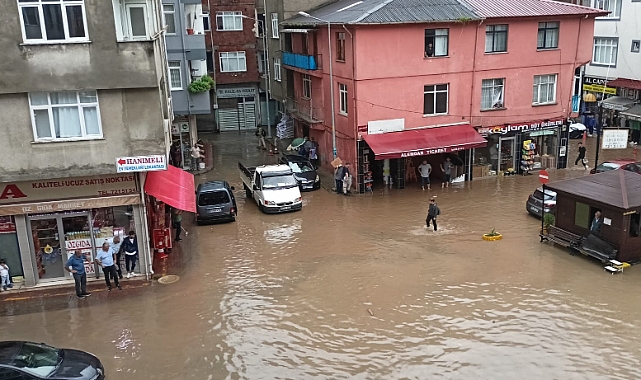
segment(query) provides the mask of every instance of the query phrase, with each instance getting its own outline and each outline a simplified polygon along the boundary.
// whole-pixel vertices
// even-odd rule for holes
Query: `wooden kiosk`
[[[620,170],[613,170],[608,172],[555,182],[544,186],[544,190],[549,189],[557,193],[555,222],[546,233],[541,232],[541,241],[548,240],[568,247],[572,250],[594,257],[604,262],[634,262],[641,261],[641,233],[640,229],[641,201],[641,174]],[[595,217],[596,211],[600,211],[602,223],[599,231],[592,232],[590,228]]]

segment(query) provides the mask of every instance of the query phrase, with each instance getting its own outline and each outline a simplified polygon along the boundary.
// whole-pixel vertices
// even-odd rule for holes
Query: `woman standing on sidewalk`
[[[134,231],[130,231],[128,236],[123,240],[121,248],[125,255],[126,268],[127,274],[127,278],[135,276],[134,270],[135,266],[138,256],[138,248],[137,239]]]

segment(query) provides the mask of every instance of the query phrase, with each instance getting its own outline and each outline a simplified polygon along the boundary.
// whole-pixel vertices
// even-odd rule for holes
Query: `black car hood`
[[[310,171],[308,172],[294,173],[295,178],[300,181],[300,180],[304,179],[310,181],[315,181],[317,175],[315,171]]]
[[[98,374],[98,367],[102,372],[102,366],[100,360],[96,357],[90,354],[81,351],[70,349],[63,349],[63,361],[49,378],[54,379],[94,379]]]

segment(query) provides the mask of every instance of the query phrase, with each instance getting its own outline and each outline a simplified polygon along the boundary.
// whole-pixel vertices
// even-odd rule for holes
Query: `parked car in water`
[[[530,214],[542,217],[543,212],[548,213],[554,213],[556,204],[556,192],[546,189],[544,195],[543,191],[543,187],[539,187],[529,196],[526,205],[526,209]]]
[[[196,192],[197,211],[196,216],[196,221],[198,225],[204,222],[223,221],[234,222],[237,214],[237,208],[235,198],[233,193],[234,187],[229,185],[226,181],[219,180],[206,182],[198,185]]]
[[[100,380],[105,379],[104,367],[97,357],[87,352],[71,349],[60,349],[41,343],[18,341],[2,341],[0,345],[0,379],[17,380],[49,379],[56,380],[83,380],[87,379]]]
[[[607,161],[600,164],[595,168],[591,169],[590,174],[594,174],[608,171],[613,170],[617,170],[621,169],[629,171],[636,173],[641,174],[641,162],[639,162],[634,159],[616,159],[618,160]]]
[[[279,159],[279,163],[287,165],[291,168],[295,178],[299,184],[300,191],[309,191],[319,189],[321,184],[320,178],[316,170],[309,160],[304,157],[297,155],[284,155]]]
[[[240,177],[243,182],[246,197],[254,199],[258,206],[260,211],[264,213],[276,213],[294,211],[298,211],[302,209],[303,204],[298,182],[289,166],[280,164],[276,165],[246,166],[239,162],[238,164]]]
[[[583,135],[587,130],[586,126],[584,124],[578,123],[571,123],[569,127],[569,138],[572,139],[578,139],[583,137]]]

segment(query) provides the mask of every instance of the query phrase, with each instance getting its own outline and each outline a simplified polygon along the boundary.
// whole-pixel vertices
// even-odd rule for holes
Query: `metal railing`
[[[323,122],[322,108],[314,106],[311,99],[307,100],[295,100],[291,98],[287,98],[286,103],[286,107],[287,111],[294,115],[310,123],[314,123]]]
[[[309,55],[297,54],[290,52],[282,52],[282,61],[283,65],[312,71],[317,70],[321,68],[321,55]]]

